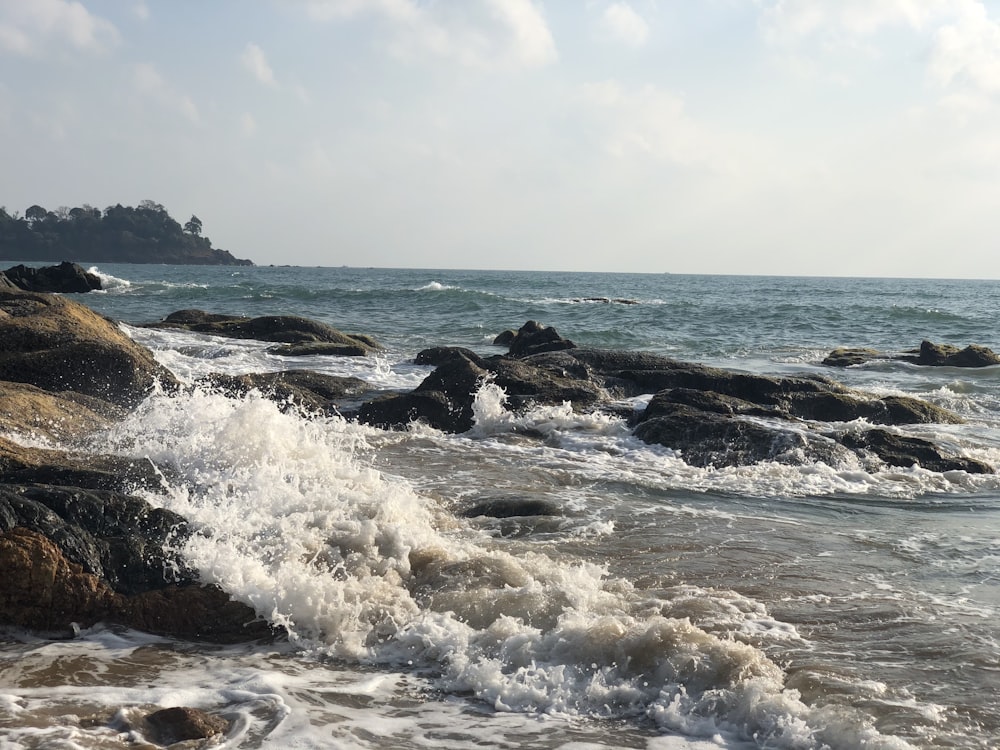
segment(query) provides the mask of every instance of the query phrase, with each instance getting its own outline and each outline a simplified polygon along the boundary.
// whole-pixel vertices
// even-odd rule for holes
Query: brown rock
[[[204,739],[216,735],[225,733],[229,728],[229,721],[222,717],[192,707],[172,707],[159,710],[149,714],[145,718],[152,731],[153,738],[158,744],[167,745],[188,740]]]
[[[32,384],[43,390],[57,392],[73,391],[124,407],[134,406],[152,391],[157,380],[169,387],[176,387],[177,382],[173,375],[156,361],[150,352],[132,341],[110,321],[84,306],[60,296],[0,288],[0,338],[4,345],[0,353],[0,380]]]
[[[97,576],[85,572],[80,565],[70,562],[53,542],[41,534],[22,527],[16,527],[0,534],[0,624],[45,631],[68,630],[75,624],[87,627],[99,621],[110,621],[151,632],[191,639],[219,642],[236,642],[266,637],[271,631],[248,606],[230,600],[224,592],[213,586],[172,586],[131,596],[117,594]]]

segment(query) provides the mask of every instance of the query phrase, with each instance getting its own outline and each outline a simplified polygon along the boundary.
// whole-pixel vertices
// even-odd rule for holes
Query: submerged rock
[[[382,348],[369,336],[346,334],[324,323],[299,316],[273,316],[249,317],[210,313],[191,309],[174,312],[159,322],[146,324],[147,328],[178,329],[239,339],[247,339],[297,345],[314,344],[337,344],[344,348],[339,353],[355,356],[354,352],[361,351],[366,355]],[[329,354],[337,351],[329,348],[323,352]]]
[[[822,362],[825,366],[846,367],[858,365],[877,359],[901,361],[924,366],[977,368],[1000,364],[1000,356],[987,347],[973,344],[961,349],[955,346],[946,344],[937,344],[924,340],[918,349],[908,351],[901,354],[891,354],[865,348],[840,348],[833,350]]]
[[[230,725],[227,719],[195,708],[187,707],[170,707],[150,713],[145,718],[152,731],[153,739],[159,744],[168,745],[189,740],[204,739],[227,732]]]
[[[255,390],[270,400],[291,405],[303,411],[330,414],[338,414],[343,403],[348,402],[352,405],[364,394],[372,390],[372,386],[359,378],[327,375],[307,370],[290,370],[278,372],[235,375],[214,373],[200,380],[199,383],[232,396],[243,396]]]

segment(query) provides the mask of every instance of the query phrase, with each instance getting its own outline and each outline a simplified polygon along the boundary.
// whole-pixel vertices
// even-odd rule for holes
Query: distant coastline
[[[151,264],[253,266],[252,260],[237,258],[227,251],[213,247],[210,239],[202,234],[202,221],[194,215],[183,225],[174,219],[161,204],[144,199],[137,208],[117,204],[101,210],[86,204],[75,208],[60,207],[52,211],[35,204],[23,212],[8,213],[6,207],[0,207],[0,261],[47,262],[85,260],[91,262]]]

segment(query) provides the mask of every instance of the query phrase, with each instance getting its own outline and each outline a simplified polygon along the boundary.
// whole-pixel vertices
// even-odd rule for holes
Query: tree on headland
[[[237,259],[227,251],[213,248],[210,239],[202,235],[202,221],[195,215],[183,226],[171,217],[163,205],[150,200],[142,200],[136,208],[117,204],[102,211],[87,204],[73,208],[62,206],[52,212],[37,204],[27,208],[23,218],[8,213],[6,208],[0,209],[0,260],[10,260],[40,262],[71,260],[99,262],[224,265],[252,265],[251,261]]]
[[[192,215],[190,220],[184,225],[184,231],[192,235],[200,236],[202,229],[202,222],[196,215]]]

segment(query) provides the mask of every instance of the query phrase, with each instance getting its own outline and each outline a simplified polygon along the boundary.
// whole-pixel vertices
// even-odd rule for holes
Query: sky
[[[1000,0],[0,0],[0,204],[12,213],[36,204],[48,208],[160,202],[180,224],[197,214],[214,245],[257,263],[329,266],[970,278],[1000,279]]]

